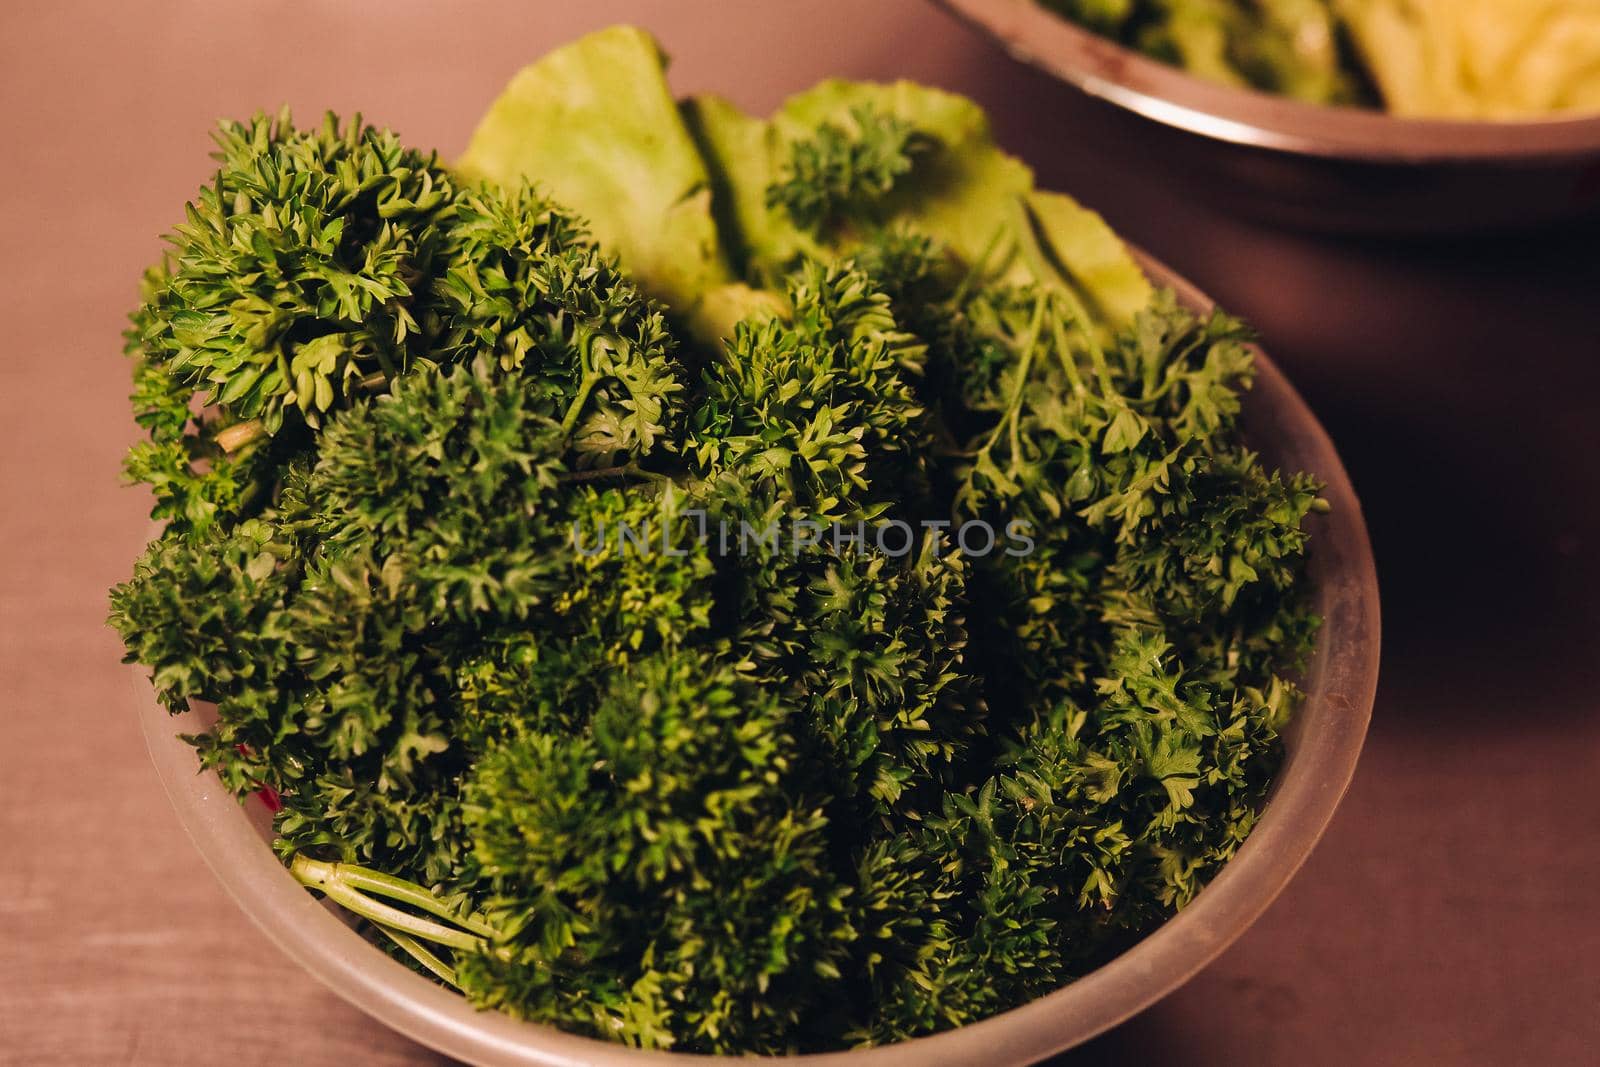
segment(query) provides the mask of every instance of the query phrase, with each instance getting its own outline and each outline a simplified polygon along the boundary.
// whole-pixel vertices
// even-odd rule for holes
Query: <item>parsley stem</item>
[[[588,400],[591,393],[603,375],[592,372],[586,372],[580,384],[575,396],[560,425],[563,436],[570,436],[580,415]]]
[[[405,934],[457,949],[475,950],[484,946],[484,938],[457,927],[446,926],[376,900],[352,886],[349,865],[314,860],[298,854],[291,863],[290,870],[302,884],[320,891],[328,898],[351,912],[380,926],[400,931]],[[398,880],[359,868],[354,869],[363,872],[355,879],[366,884],[384,886],[373,891],[395,891]],[[444,905],[434,898],[427,910],[439,915]],[[397,898],[423,906],[410,892]],[[464,926],[463,920],[453,915],[440,915]],[[420,893],[432,897],[419,887],[412,887]],[[473,925],[483,927],[475,920]]]
[[[952,305],[959,308],[964,304],[968,292],[982,275],[996,249],[998,248],[1005,233],[1005,226],[1002,224],[997,227],[980,254],[971,264],[954,291],[950,301]]]
[[[381,344],[374,349],[374,354],[380,365],[380,371],[361,379],[358,384],[364,386],[368,378],[380,377],[385,381],[391,380],[399,375],[399,370]]]
[[[232,454],[257,441],[267,435],[265,424],[261,419],[251,419],[225,428],[215,434],[214,441],[225,453]],[[357,387],[364,391],[378,391],[386,387],[390,379],[382,371],[366,376],[358,380]]]
[[[214,438],[216,444],[226,453],[234,453],[265,435],[265,426],[260,419],[253,419],[226,428],[217,432]]]
[[[1018,198],[1012,208],[1013,226],[1018,236],[1024,258],[1038,281],[1048,286],[1064,303],[1074,325],[1085,341],[1092,366],[1103,390],[1109,393],[1114,387],[1102,347],[1094,333],[1093,322],[1068,272],[1054,259],[1053,254],[1040,240],[1036,227],[1036,220],[1023,199]]]
[[[1116,389],[1104,352],[1094,332],[1091,319],[1086,308],[1071,287],[1064,282],[1063,287],[1057,294],[1066,306],[1072,324],[1084,341],[1094,371],[1103,391],[1109,394]]]
[[[1019,363],[1015,375],[1015,384],[1008,399],[1006,411],[999,423],[993,428],[979,452],[989,451],[997,442],[1004,432],[1013,451],[1009,461],[1016,463],[1019,444],[1019,417],[1031,367],[1044,325],[1045,313],[1048,302],[1046,298],[1040,297],[1034,301],[1034,308],[1027,331],[1025,342],[1016,348],[1020,352]]]
[[[455,970],[440,959],[419,942],[406,933],[381,924],[377,927],[386,936],[437,978],[453,987],[458,988]]]
[[[487,938],[495,937],[497,931],[482,918],[464,914],[424,887],[368,868],[346,864],[331,864],[339,878],[351,888],[384,896],[457,924],[474,933]]]
[[[670,482],[675,480],[669,475],[642,469],[637,463],[629,463],[624,465],[604,468],[593,468],[567,471],[556,475],[559,482],[583,482],[599,480],[607,478],[622,478],[633,477],[652,482]]]
[[[1059,317],[1054,317],[1051,322],[1054,345],[1058,359],[1076,396],[1083,396],[1088,392],[1080,374],[1062,322]]]

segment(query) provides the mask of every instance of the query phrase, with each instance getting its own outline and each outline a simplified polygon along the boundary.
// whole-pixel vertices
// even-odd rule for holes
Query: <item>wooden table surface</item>
[[[1267,915],[1226,955],[1178,993],[1067,1062],[1562,1064],[1600,1061],[1600,462],[1600,236],[1593,230],[1469,242],[1361,242],[1280,234],[1191,203],[1157,158],[1130,162],[1082,133],[1073,99],[921,2],[618,3],[216,2],[6,4],[0,14],[0,210],[6,333],[0,367],[0,1062],[22,1064],[413,1064],[437,1059],[349,1008],[274,950],[225,897],[179,829],[142,750],[117,641],[104,625],[106,588],[126,575],[143,539],[145,498],[116,484],[119,454],[133,436],[118,336],[140,272],[205,175],[211,122],[290,102],[302,116],[360,110],[419,144],[459,152],[477,115],[516,66],[586,29],[628,19],[656,29],[674,58],[681,91],[719,90],[758,110],[824,75],[914,78],[968,92],[992,109],[1005,144],[1260,326],[1270,349],[1327,422],[1365,499],[1384,586],[1386,661],[1370,742],[1349,797],[1313,859]]]

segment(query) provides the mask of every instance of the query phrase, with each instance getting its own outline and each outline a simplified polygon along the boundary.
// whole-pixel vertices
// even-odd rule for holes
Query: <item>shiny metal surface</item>
[[[1402,119],[1363,109],[1324,107],[1209,83],[1098,36],[1050,12],[1032,0],[936,0],[940,4],[992,38],[1014,56],[1077,88],[1125,121],[1111,136],[1138,140],[1148,166],[1159,167],[1183,182],[1185,190],[1219,198],[1235,209],[1283,223],[1315,229],[1375,233],[1465,232],[1543,224],[1600,213],[1600,117],[1505,123]]]

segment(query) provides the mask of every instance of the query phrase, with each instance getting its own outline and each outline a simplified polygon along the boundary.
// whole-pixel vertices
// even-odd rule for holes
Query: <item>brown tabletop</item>
[[[225,897],[182,834],[142,750],[117,639],[104,626],[106,587],[125,576],[143,540],[145,498],[115,481],[120,453],[133,436],[118,336],[140,272],[205,175],[211,122],[288,102],[303,116],[360,110],[419,144],[459,152],[477,115],[516,66],[584,30],[626,19],[655,29],[673,55],[681,91],[718,90],[757,110],[825,75],[914,78],[971,94],[990,109],[1005,143],[1037,166],[1044,184],[1069,190],[1260,327],[1268,346],[1333,432],[1366,505],[1384,588],[1386,657],[1370,742],[1347,801],[1311,862],[1261,921],[1220,960],[1175,995],[1065,1062],[1586,1064],[1600,1060],[1600,725],[1600,232],[1593,228],[1485,241],[1379,242],[1285,234],[1222,215],[1187,197],[1185,178],[1104,141],[1096,117],[1044,78],[1016,67],[946,16],[919,2],[673,3],[176,2],[106,3],[7,3],[0,12],[0,288],[7,327],[0,366],[0,1062],[24,1064],[430,1063],[437,1058],[355,1012],[277,953]]]

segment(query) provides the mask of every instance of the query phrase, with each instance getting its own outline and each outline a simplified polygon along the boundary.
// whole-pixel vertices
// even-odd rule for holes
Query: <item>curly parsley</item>
[[[128,474],[153,488],[165,530],[112,595],[112,622],[171,710],[212,702],[217,725],[191,740],[232,791],[277,790],[279,848],[299,879],[365,919],[391,952],[490,1008],[635,1045],[723,1053],[781,1053],[893,1041],[981,1019],[1071,982],[1192,899],[1254,826],[1296,698],[1292,674],[1318,628],[1301,598],[1315,483],[1266,469],[1241,441],[1236,416],[1253,374],[1246,327],[1226,315],[1197,316],[1148,291],[1099,219],[1043,193],[989,143],[969,104],[913,87],[857,90],[832,84],[808,141],[755,136],[768,155],[716,171],[771,199],[762,231],[727,232],[756,282],[735,325],[712,343],[646,296],[656,280],[609,256],[531,171],[464,178],[361,122],[297,129],[287,115],[222,126],[219,177],[201,193],[134,315],[135,408],[150,437],[129,454]],[[915,532],[899,555],[825,538],[729,551],[712,537],[678,537],[673,552],[629,547],[615,531],[692,528],[697,519],[758,530],[786,522],[898,522]],[[1028,530],[1028,552],[963,551],[949,530],[969,521]],[[940,143],[937,191],[922,190],[905,152],[913,140]],[[792,243],[782,227],[849,215],[853,224]],[[629,136],[602,148],[611,161],[654,150]],[[612,31],[606,70],[631,42]],[[972,209],[939,214],[954,189]]]

